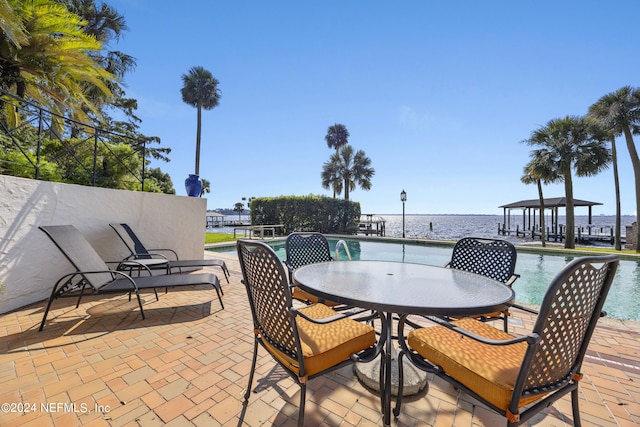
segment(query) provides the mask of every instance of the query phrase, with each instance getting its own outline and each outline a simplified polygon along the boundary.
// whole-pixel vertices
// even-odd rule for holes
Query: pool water
[[[551,281],[564,266],[576,256],[530,253],[519,250],[515,272],[521,276],[513,285],[517,302],[539,305]],[[353,239],[343,239],[347,244],[352,259],[410,262],[441,266],[450,260],[452,247],[366,241]],[[618,269],[604,307],[609,317],[640,321],[640,261],[620,260]],[[282,261],[286,258],[285,241],[266,242],[273,248]],[[335,259],[336,238],[329,238],[331,252]],[[348,259],[343,247],[339,246],[338,259],[343,260]],[[236,247],[219,250],[234,252]]]

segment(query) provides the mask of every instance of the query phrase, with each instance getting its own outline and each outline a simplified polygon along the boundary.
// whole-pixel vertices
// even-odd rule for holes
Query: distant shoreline
[[[504,214],[424,214],[406,213],[405,216],[483,216],[492,217],[490,216],[502,217]],[[403,215],[398,213],[388,214],[368,214],[364,213],[361,215],[371,215],[384,217],[385,216],[401,216]],[[596,215],[591,215],[594,217],[615,217],[615,214],[598,214]],[[636,217],[636,215],[628,214],[624,214],[620,216],[624,218],[631,217]],[[586,217],[589,215],[579,214],[574,217]],[[511,216],[521,216],[521,213],[512,213]],[[558,215],[561,217],[565,217],[567,215]]]

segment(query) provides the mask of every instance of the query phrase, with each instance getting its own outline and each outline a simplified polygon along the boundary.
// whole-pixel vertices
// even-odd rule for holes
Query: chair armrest
[[[75,276],[83,276],[95,274],[101,274],[110,273],[113,279],[117,276],[123,276],[123,278],[128,280],[132,285],[133,289],[138,289],[137,285],[132,277],[122,271],[109,269],[107,270],[83,271],[78,271],[68,274],[62,277],[69,277],[70,280]],[[63,279],[61,278],[58,282],[59,282]]]
[[[116,271],[121,272],[123,270],[132,268],[132,264],[136,266],[133,268],[144,269],[151,277],[152,273],[149,267],[142,262],[140,262],[135,259],[125,259],[125,260],[117,262]],[[112,261],[106,264],[112,263],[116,263]]]
[[[536,315],[540,313],[537,310],[520,305],[515,303],[508,304],[510,308],[514,308],[530,313]]]
[[[137,254],[132,254],[125,258],[123,261],[125,261],[148,258],[165,259],[163,260],[169,261],[168,257],[165,256],[159,253],[135,253]]]
[[[509,345],[521,342],[526,342],[529,344],[536,344],[541,338],[538,334],[534,333],[516,337],[506,340],[493,340],[480,335],[478,335],[465,329],[455,325],[450,322],[440,318],[434,317],[428,317],[431,321],[465,336],[485,344],[500,346]]]
[[[538,334],[534,333],[526,335],[515,337],[505,340],[496,340],[487,338],[476,334],[463,328],[459,327],[444,319],[432,316],[422,316],[426,319],[441,326],[449,329],[455,332],[479,342],[489,345],[500,346],[512,345],[521,342],[526,342],[530,345],[539,342],[541,338]],[[405,323],[415,328],[416,324],[407,320],[408,315],[404,314],[399,318],[398,330],[398,334],[401,341],[404,345],[404,327]]]
[[[326,324],[330,323],[346,318],[347,316],[338,312],[336,315],[320,319],[310,317],[306,315],[300,311],[294,308],[291,308],[290,311],[294,317],[296,316],[300,316],[305,319],[313,323],[320,324]]]
[[[160,252],[171,252],[175,258],[176,261],[180,259],[179,258],[177,253],[175,250],[167,248],[156,248],[152,249],[148,249],[146,250],[150,253],[149,254],[155,253],[155,255],[158,255],[165,256],[159,253]]]
[[[284,266],[285,266],[289,273],[289,274],[291,278],[294,271],[295,271],[296,267],[293,266],[289,260],[286,260],[282,261],[282,262]],[[292,281],[292,280],[293,279],[289,280]]]
[[[520,276],[519,274],[513,274],[505,283],[506,285],[511,287],[512,285]]]
[[[294,268],[287,259],[284,262],[283,260],[283,265],[287,268],[290,285],[290,287],[294,287],[296,285],[294,284],[293,283],[293,276]]]

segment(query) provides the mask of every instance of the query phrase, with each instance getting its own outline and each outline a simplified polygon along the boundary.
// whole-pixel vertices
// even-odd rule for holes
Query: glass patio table
[[[499,311],[503,310],[507,304],[514,300],[515,294],[511,288],[499,282],[484,276],[458,270],[429,265],[387,261],[361,261],[337,261],[306,265],[295,270],[293,274],[293,282],[302,289],[324,299],[344,304],[382,312],[384,317],[383,331],[380,338],[385,346],[384,357],[384,369],[380,385],[384,425],[390,425],[391,409],[391,355],[393,314],[443,315],[460,316]]]

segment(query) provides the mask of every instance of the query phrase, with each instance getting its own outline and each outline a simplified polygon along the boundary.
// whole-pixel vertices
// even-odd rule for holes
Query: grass
[[[619,251],[614,248],[600,247],[587,247],[579,246],[581,247],[576,247],[577,250],[595,252],[603,252],[619,254],[632,255],[638,255],[638,254],[635,250],[631,249],[623,249]]]
[[[237,239],[236,237],[235,239],[233,234],[218,233],[205,233],[205,244],[209,244],[227,242],[231,242],[237,240]]]

